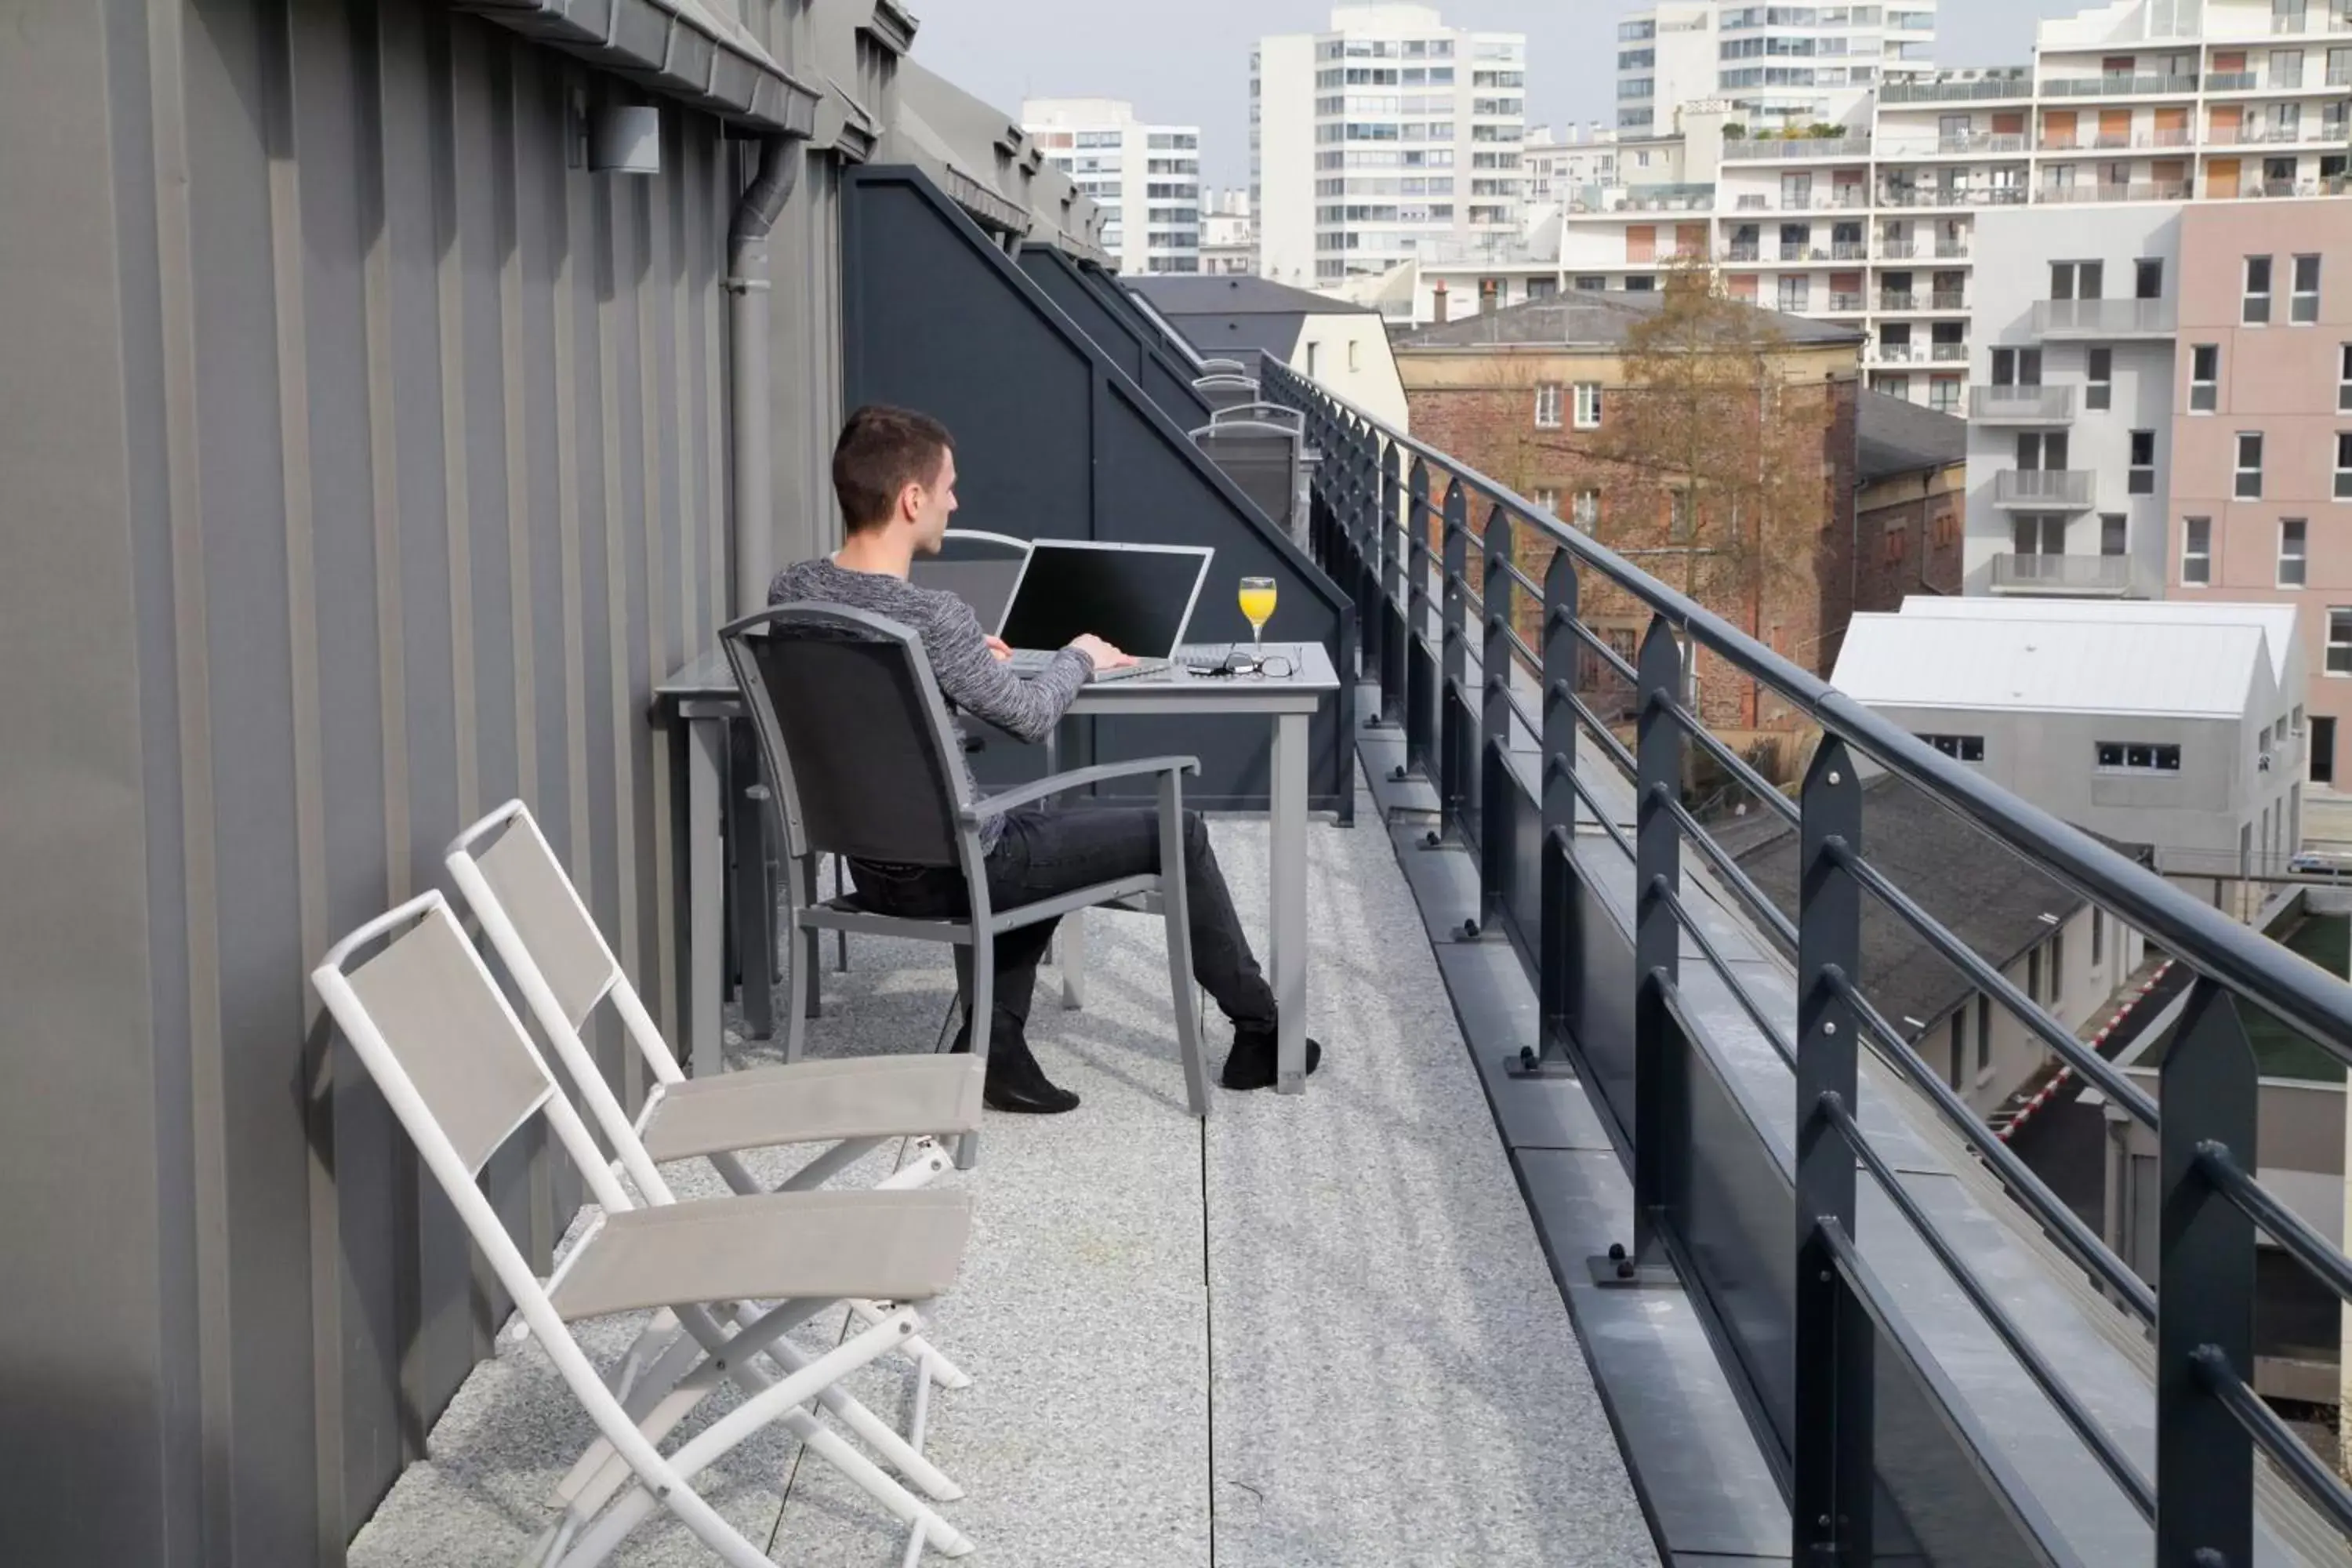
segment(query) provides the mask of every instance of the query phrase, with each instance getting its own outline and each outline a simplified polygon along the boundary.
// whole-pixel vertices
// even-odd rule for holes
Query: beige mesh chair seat
[[[951,1285],[969,1234],[970,1195],[954,1190],[906,1193],[856,1192],[786,1193],[691,1201],[614,1214],[551,1293],[557,1312],[568,1321],[689,1302],[866,1297],[894,1300],[930,1299]]]
[[[669,1084],[661,1104],[642,1132],[647,1152],[661,1163],[768,1145],[877,1140],[905,1133],[911,1126],[950,1134],[979,1125],[984,1069],[967,1057],[928,1054],[811,1061],[732,1072],[715,1079],[688,1079]]]
[[[603,1436],[583,1461],[589,1473],[534,1546],[529,1562],[562,1568],[600,1565],[656,1508],[666,1509],[732,1568],[768,1568],[768,1556],[716,1512],[692,1484],[701,1471],[761,1429],[780,1421],[805,1447],[912,1528],[914,1544],[961,1556],[972,1543],[828,1425],[817,1411],[845,1418],[861,1437],[886,1426],[837,1386],[849,1373],[906,1346],[921,1325],[915,1306],[951,1284],[971,1235],[970,1196],[954,1191],[783,1193],[675,1205],[634,1137],[619,1149],[621,1163],[648,1203],[634,1199],[552,1077],[439,892],[427,892],[363,926],[330,950],[311,982],[556,1371]],[[543,1118],[604,1212],[542,1282],[477,1182],[482,1167],[535,1118]],[[685,1328],[675,1357],[685,1375],[650,1377],[631,1403],[601,1376],[567,1325],[581,1319],[656,1306]],[[853,1296],[898,1302],[821,1356],[791,1345],[786,1331]],[[666,1456],[656,1445],[724,1382],[742,1389],[742,1402]],[[711,1309],[769,1300],[731,1331]],[[919,1382],[916,1448],[928,1381]]]

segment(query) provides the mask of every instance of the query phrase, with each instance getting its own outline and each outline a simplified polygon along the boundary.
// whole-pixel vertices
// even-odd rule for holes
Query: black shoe
[[[1080,1105],[1080,1096],[1053,1084],[1046,1077],[1024,1041],[1016,1039],[1000,1044],[992,1042],[987,1063],[982,1102],[989,1109],[1005,1113],[1047,1115],[1067,1112]]]
[[[1221,1084],[1229,1090],[1246,1091],[1274,1087],[1277,1078],[1277,1030],[1272,1026],[1236,1026],[1234,1045],[1221,1073]],[[1310,1075],[1317,1071],[1323,1050],[1318,1042],[1309,1038],[1306,1043],[1306,1072]]]

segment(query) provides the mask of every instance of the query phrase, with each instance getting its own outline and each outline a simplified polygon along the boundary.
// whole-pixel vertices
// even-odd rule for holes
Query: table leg
[[[690,1073],[697,1078],[713,1077],[722,1070],[724,857],[721,832],[721,747],[724,743],[725,720],[696,717],[688,723],[688,1024]]]
[[[1272,763],[1270,812],[1271,976],[1278,1008],[1277,1092],[1292,1094],[1304,1092],[1307,1015],[1307,854],[1309,716],[1304,714],[1282,714],[1276,719]]]

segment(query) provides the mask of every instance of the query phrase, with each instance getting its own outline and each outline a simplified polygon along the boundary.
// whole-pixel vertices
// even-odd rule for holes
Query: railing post
[[[1395,690],[1389,679],[1390,649],[1392,642],[1387,585],[1388,562],[1400,506],[1405,493],[1403,449],[1391,441],[1384,452],[1376,489],[1368,496],[1365,520],[1366,550],[1358,603],[1365,607],[1367,668],[1382,682],[1381,722],[1387,722],[1387,705]]]
[[[1427,459],[1415,456],[1408,474],[1402,522],[1396,511],[1385,511],[1381,518],[1383,618],[1385,622],[1381,662],[1381,709],[1385,721],[1402,726],[1407,717],[1407,682],[1412,643],[1407,599],[1408,574],[1412,569],[1410,549],[1413,532],[1428,511],[1431,478]]]
[[[1681,689],[1682,652],[1672,627],[1663,615],[1653,617],[1640,650],[1638,665],[1634,1063],[1633,1249],[1612,1272],[1623,1282],[1634,1283],[1664,1267],[1656,1238],[1656,1213],[1664,1202],[1664,1074],[1675,1025],[1664,993],[1679,982],[1680,928],[1670,901],[1679,897],[1680,830],[1671,809],[1682,797],[1685,739],[1671,709]]]
[[[1850,755],[1840,739],[1825,734],[1808,772],[1801,798],[1795,1181],[1794,1409],[1791,1429],[1796,1435],[1791,1498],[1792,1564],[1866,1564],[1871,1561],[1872,1409],[1870,1330],[1853,1321],[1830,1249],[1821,1239],[1821,1226],[1832,1220],[1851,1237],[1854,1229],[1856,1155],[1822,1106],[1833,1094],[1851,1113],[1856,1110],[1856,1021],[1840,983],[1859,983],[1862,889],[1837,856],[1863,852],[1862,795]]]
[[[2212,980],[2197,980],[2160,1073],[2158,1319],[2157,1323],[2157,1568],[2244,1568],[2252,1562],[2253,1465],[2252,1437],[2206,1386],[2190,1357],[2202,1347],[2217,1347],[2241,1376],[2252,1382],[2255,1240],[2252,1220],[2208,1183],[2199,1169],[2200,1145],[2221,1143],[2244,1170],[2255,1170],[2258,1091],[2255,1063],[2232,994]]]
[[[1541,845],[1538,960],[1538,1049],[1543,1063],[1564,1062],[1564,1041],[1574,1003],[1570,989],[1579,971],[1580,951],[1572,866],[1578,799],[1572,782],[1576,776],[1579,722],[1572,701],[1580,676],[1581,647],[1576,630],[1580,614],[1580,582],[1570,551],[1555,546],[1546,574],[1542,637]]]
[[[1466,573],[1468,539],[1465,489],[1458,483],[1450,489],[1444,510],[1443,541],[1440,555],[1443,580],[1440,608],[1442,633],[1437,710],[1437,763],[1441,831],[1459,829],[1467,774],[1461,753],[1464,745],[1454,698],[1466,678]]]
[[[1506,871],[1516,836],[1507,830],[1501,799],[1508,782],[1508,754],[1512,716],[1508,700],[1512,667],[1509,631],[1515,609],[1517,585],[1506,566],[1513,559],[1516,519],[1497,504],[1489,514],[1483,542],[1482,598],[1483,602],[1482,675],[1478,775],[1482,782],[1480,815],[1480,923],[1493,926],[1506,894]]]

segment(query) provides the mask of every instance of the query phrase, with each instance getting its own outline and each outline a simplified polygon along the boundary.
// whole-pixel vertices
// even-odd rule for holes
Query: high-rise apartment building
[[[1658,110],[1654,135],[1619,132],[1617,185],[1566,214],[1557,258],[1539,269],[1563,288],[1647,288],[1683,252],[1711,255],[1735,291],[1774,309],[1861,325],[1870,333],[1864,367],[1874,388],[1952,410],[1962,406],[1975,354],[1968,328],[1977,279],[1992,261],[1979,252],[1977,220],[1988,211],[2260,200],[2345,194],[2352,129],[2352,0],[2126,0],[2038,26],[2032,66],[1932,72],[1896,81],[1882,49],[1879,83],[1831,135],[1770,133],[1740,107],[1741,88]]]
[[[1138,120],[1131,103],[1107,98],[1030,99],[1022,105],[1022,127],[1036,138],[1051,163],[1070,178],[1105,211],[1103,242],[1123,274],[1188,274],[1201,270],[1201,195],[1198,126],[1146,124]]]
[[[1517,233],[1525,195],[1524,160],[1526,51],[1524,36],[1447,28],[1433,7],[1373,4],[1337,7],[1326,33],[1265,37],[1253,55],[1251,78],[1252,198],[1260,220],[1260,272],[1281,282],[1310,287],[1385,271],[1436,242],[1507,241]]]
[[[1523,151],[1525,179],[1524,199],[1529,218],[1539,209],[1565,206],[1582,194],[1616,184],[1616,132],[1596,122],[1590,128],[1570,124],[1563,134],[1557,135],[1548,127],[1535,127],[1528,132]]]
[[[1200,270],[1204,274],[1223,276],[1255,276],[1256,265],[1257,237],[1256,222],[1247,189],[1206,190],[1203,202]]]
[[[1848,120],[1862,96],[1882,81],[1906,79],[1928,69],[1934,55],[1937,0],[1898,0],[1887,5],[1790,5],[1745,4],[1743,0],[1667,0],[1628,17],[1618,28],[1617,123],[1621,132],[1645,135],[1672,123],[1673,110],[1690,100],[1723,98],[1744,123],[1774,130]]]

